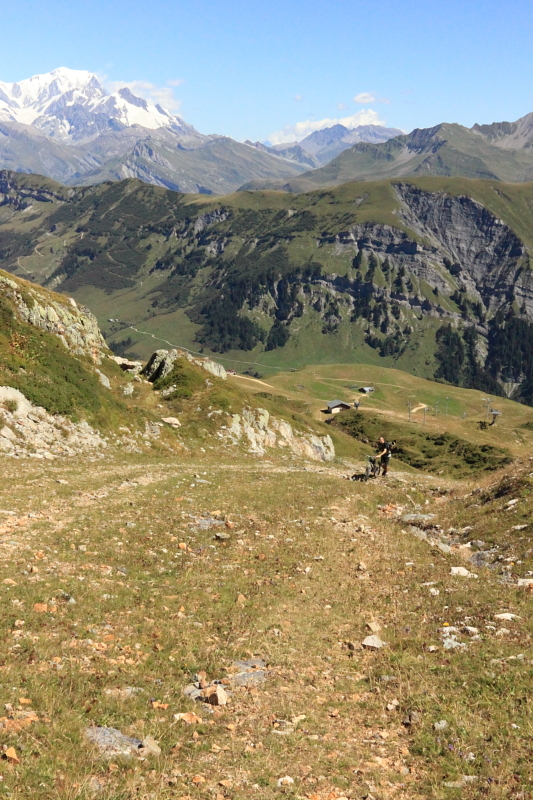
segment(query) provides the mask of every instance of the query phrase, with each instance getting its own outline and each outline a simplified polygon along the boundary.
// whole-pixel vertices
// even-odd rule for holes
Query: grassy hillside
[[[347,465],[311,465],[277,450],[264,460],[218,445],[201,449],[191,442],[188,451],[124,455],[114,451],[97,464],[87,459],[26,467],[22,481],[19,463],[4,462],[0,501],[5,542],[0,577],[5,599],[1,653],[5,705],[2,732],[4,745],[3,792],[17,798],[81,798],[184,797],[279,798],[281,794],[324,800],[369,797],[427,800],[526,797],[531,793],[531,718],[529,704],[532,594],[517,584],[533,567],[528,545],[531,498],[528,460],[482,482],[430,478],[395,464],[389,479],[362,484],[342,480]],[[105,726],[137,739],[136,755],[102,752],[86,738]],[[401,520],[404,514],[421,514],[456,537],[447,551],[423,539],[425,532]],[[222,679],[228,702],[214,706],[183,693],[197,679],[205,686]],[[501,557],[491,569],[475,566],[469,559],[495,544]],[[267,669],[235,681],[232,677],[252,657]],[[373,633],[383,645],[377,650],[364,643]],[[459,566],[476,578],[450,574]]]

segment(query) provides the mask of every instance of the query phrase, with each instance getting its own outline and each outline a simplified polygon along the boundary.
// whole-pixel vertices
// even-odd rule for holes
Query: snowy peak
[[[35,126],[52,138],[61,140],[65,144],[87,141],[107,131],[116,131],[136,125],[152,130],[160,128],[170,128],[176,132],[193,133],[194,129],[158,105],[152,105],[145,100],[134,95],[128,87],[120,88],[116,93],[108,94],[96,75],[87,71],[59,68],[49,73],[39,75],[14,83],[0,83],[0,120]]]

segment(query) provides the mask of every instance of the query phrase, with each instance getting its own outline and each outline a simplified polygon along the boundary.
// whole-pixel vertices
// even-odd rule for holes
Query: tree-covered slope
[[[533,274],[530,267],[533,223],[533,185],[449,178],[422,178],[410,180],[355,183],[295,196],[282,193],[242,192],[217,199],[179,194],[133,180],[68,190],[41,178],[4,173],[0,185],[0,258],[4,268],[70,294],[94,309],[111,346],[117,351],[148,356],[154,347],[153,336],[169,343],[224,356],[225,363],[250,362],[250,369],[345,361],[395,366],[420,375],[533,401]]]

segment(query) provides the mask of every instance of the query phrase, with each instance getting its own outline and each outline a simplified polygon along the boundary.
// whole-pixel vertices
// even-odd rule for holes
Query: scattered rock
[[[436,731],[443,731],[447,729],[448,727],[448,722],[445,720],[440,720],[442,721],[435,722],[433,726]]]
[[[228,701],[228,696],[222,685],[211,685],[202,691],[202,699],[211,705],[216,706],[220,706],[227,705]]]
[[[411,514],[406,514],[401,517],[401,522],[408,524],[416,524],[422,527],[424,523],[431,523],[435,518],[435,514],[429,514],[409,513]]]
[[[477,578],[478,576],[474,573],[472,573],[464,567],[461,566],[457,567],[452,567],[450,571],[450,575],[471,578]]]
[[[162,422],[163,422],[175,428],[177,428],[181,427],[181,424],[179,420],[175,417],[169,416],[171,417],[168,417],[162,418]]]
[[[411,727],[421,722],[422,718],[420,712],[414,710],[409,712],[402,722],[405,727]]]
[[[444,649],[447,650],[466,648],[466,644],[458,641],[454,638],[450,637],[444,638],[443,645]]]
[[[99,370],[95,369],[96,374],[97,372],[98,378],[100,383],[104,388],[111,389],[111,385],[109,380],[107,376]]]
[[[216,532],[214,538],[217,540],[224,541],[229,540],[231,539],[231,535],[225,532],[219,531],[220,532]]]
[[[378,650],[384,647],[386,643],[381,640],[377,635],[372,635],[365,638],[362,642],[363,647],[367,649],[374,650]]]
[[[144,692],[143,688],[137,687],[126,687],[122,688],[104,689],[105,694],[111,697],[123,700],[128,699],[140,693]]]
[[[497,620],[508,621],[512,621],[516,619],[521,619],[521,617],[513,613],[508,612],[504,612],[504,613],[495,614],[493,618]]]
[[[277,784],[279,788],[283,787],[290,786],[294,784],[294,780],[291,776],[286,776],[279,779],[278,778]]]
[[[134,388],[132,384],[128,384],[123,387],[123,394],[126,396],[132,396],[134,391]]]
[[[377,622],[373,621],[367,623],[367,626],[370,631],[374,634],[378,634],[382,629],[381,625]]]
[[[105,757],[125,756],[140,755],[139,751],[143,748],[143,744],[142,740],[124,735],[117,729],[111,727],[99,726],[86,728],[85,734],[87,739],[96,746]]]
[[[152,737],[148,736],[142,740],[142,756],[157,756],[161,755],[161,749],[155,740]]]

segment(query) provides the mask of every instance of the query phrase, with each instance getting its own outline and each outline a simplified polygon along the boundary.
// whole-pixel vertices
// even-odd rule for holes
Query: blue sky
[[[202,132],[226,134],[240,140],[300,138],[314,128],[346,118],[350,124],[376,122],[408,131],[446,121],[466,125],[516,119],[533,110],[533,35],[533,3],[520,0],[446,0],[361,2],[357,0],[276,0],[266,3],[238,0],[172,0],[104,0],[21,0],[1,6],[0,80],[12,82],[62,66],[93,71],[113,82],[130,83],[138,93],[164,102]]]

